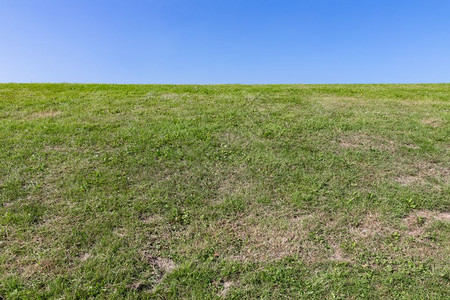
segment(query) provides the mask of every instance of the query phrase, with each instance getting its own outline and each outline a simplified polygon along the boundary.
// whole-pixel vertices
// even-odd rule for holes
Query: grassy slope
[[[450,85],[336,85],[194,86],[29,84],[0,84],[0,294],[9,299],[35,297],[182,298],[327,298],[364,297],[450,298],[449,244],[450,178]]]

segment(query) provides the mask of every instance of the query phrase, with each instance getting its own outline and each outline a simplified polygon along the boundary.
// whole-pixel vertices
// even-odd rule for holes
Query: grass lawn
[[[450,84],[416,85],[238,85],[201,86],[35,84],[0,84],[0,299],[65,298],[238,299],[359,298],[450,299]]]

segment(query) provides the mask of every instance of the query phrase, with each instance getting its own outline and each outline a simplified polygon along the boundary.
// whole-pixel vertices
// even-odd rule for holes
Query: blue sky
[[[121,1],[117,0],[52,0],[0,0],[0,82],[63,82],[213,84],[226,83],[389,83],[450,82],[450,1],[414,0],[377,1],[323,0],[300,1],[174,0]]]

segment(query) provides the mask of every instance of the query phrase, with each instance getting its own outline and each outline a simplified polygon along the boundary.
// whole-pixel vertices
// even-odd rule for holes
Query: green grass
[[[361,298],[450,299],[450,223],[450,85],[271,85],[255,86],[233,85],[209,86],[29,84],[0,84],[0,298],[69,298],[236,299]]]

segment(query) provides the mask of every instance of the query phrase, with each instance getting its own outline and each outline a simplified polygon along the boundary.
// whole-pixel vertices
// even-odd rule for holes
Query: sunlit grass
[[[229,85],[217,86],[93,85],[51,84],[0,84],[0,295],[8,299],[47,298],[232,298],[449,298],[450,182],[450,85],[276,85],[254,86]]]

